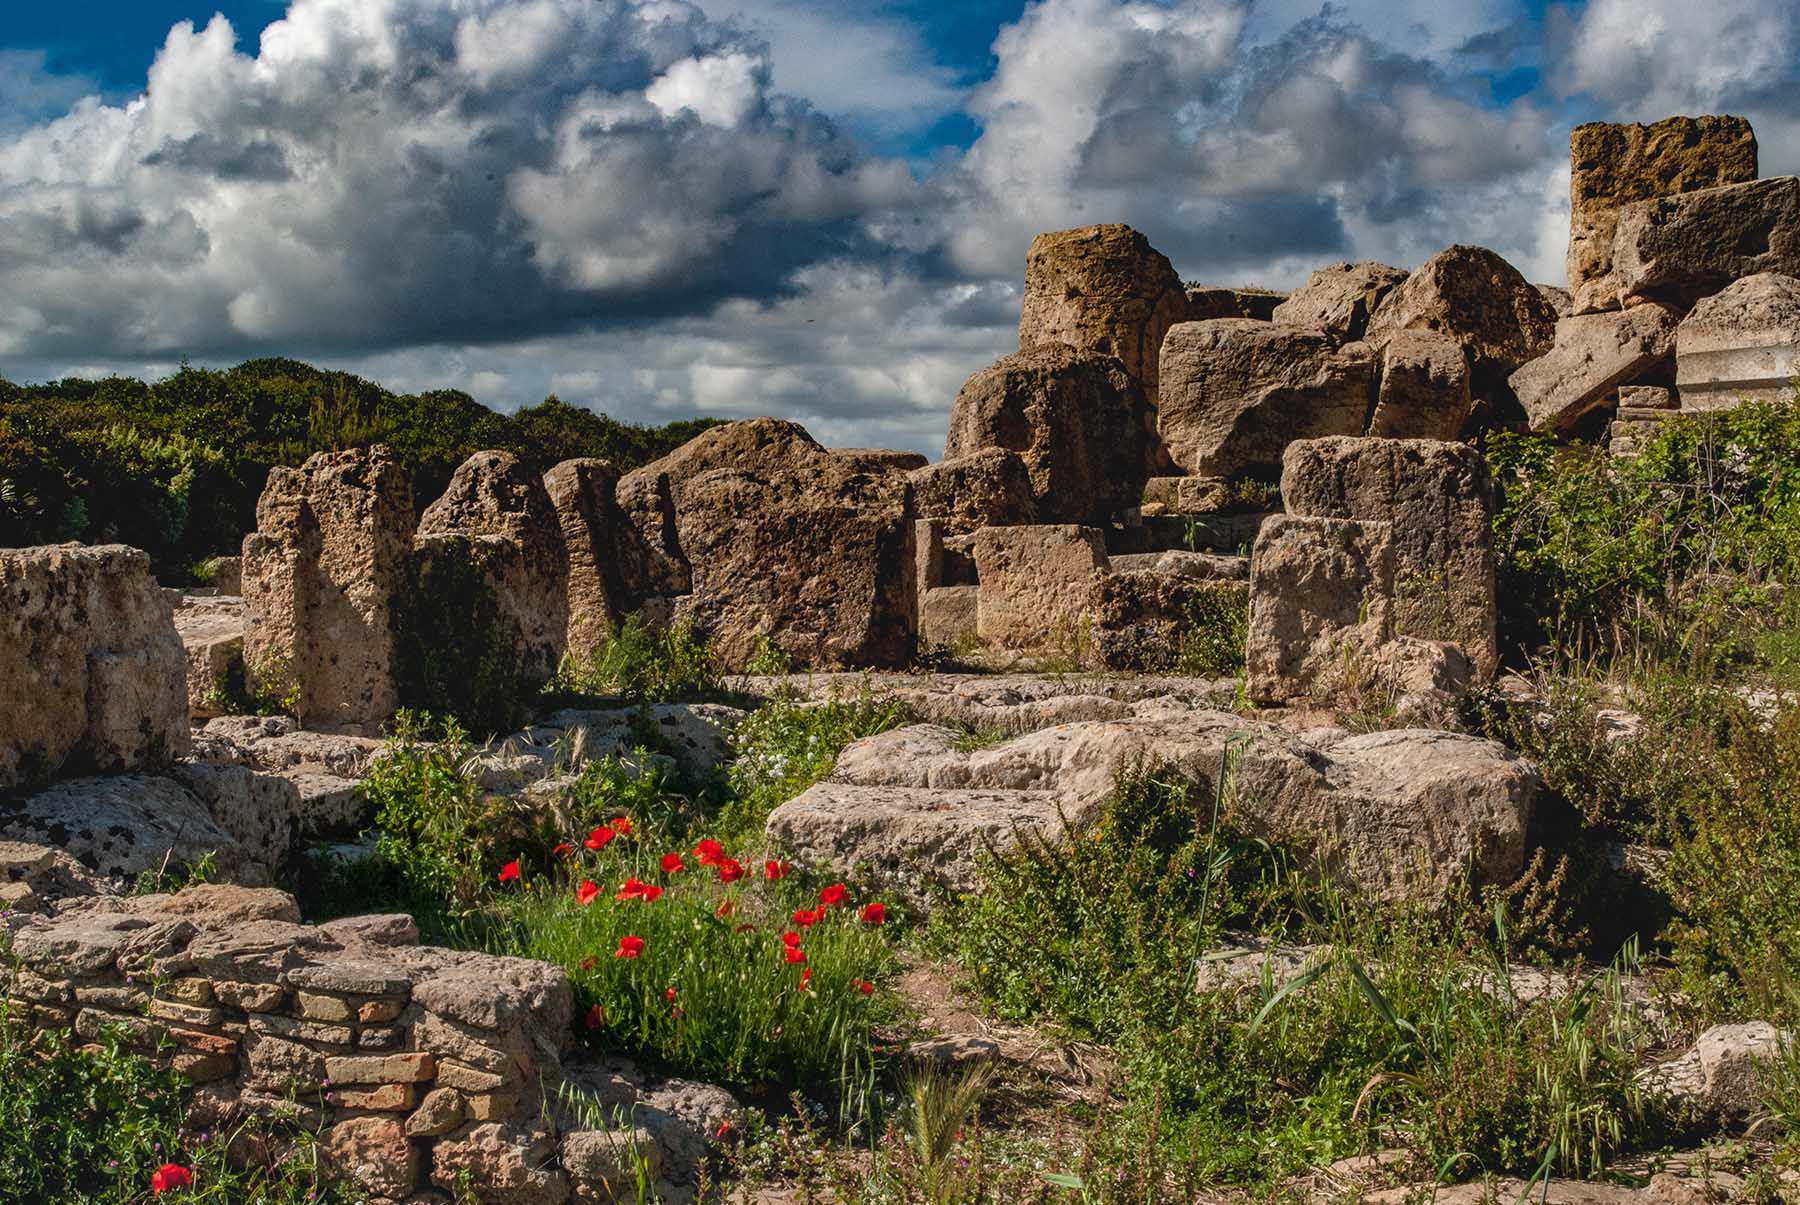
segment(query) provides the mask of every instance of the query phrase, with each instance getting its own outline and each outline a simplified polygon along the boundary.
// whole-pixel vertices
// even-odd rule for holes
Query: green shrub
[[[1667,422],[1634,459],[1613,458],[1600,448],[1559,447],[1548,437],[1495,433],[1487,449],[1503,503],[1496,522],[1502,620],[1511,643],[1531,648],[1548,637],[1613,654],[1648,642],[1667,652],[1703,651],[1727,659],[1747,653],[1741,638],[1795,613],[1784,586],[1800,573],[1800,404],[1791,402],[1747,404],[1735,410]]]
[[[1249,611],[1247,593],[1240,595],[1218,590],[1196,593],[1188,603],[1178,651],[1173,668],[1180,674],[1204,677],[1222,677],[1236,674],[1244,668]]]
[[[750,714],[731,735],[735,758],[727,773],[727,800],[719,820],[721,833],[731,840],[753,840],[759,836],[770,812],[829,774],[843,749],[853,741],[885,731],[902,723],[903,712],[892,699],[865,694],[853,700],[812,703],[783,695]]]
[[[550,693],[577,698],[619,700],[632,703],[659,703],[714,697],[725,692],[718,663],[707,641],[686,624],[652,628],[633,615],[612,631],[608,639],[584,658],[566,655],[549,689]]]
[[[1425,1169],[1464,1177],[1478,1172],[1588,1174],[1649,1131],[1631,1076],[1641,1042],[1610,973],[1565,998],[1526,1003],[1509,994],[1506,927],[1484,934],[1466,900],[1434,908],[1389,908],[1293,875],[1278,850],[1230,837],[1217,823],[1229,810],[1229,787],[1199,798],[1149,771],[1125,776],[1093,827],[1049,840],[1022,834],[1018,849],[984,859],[979,893],[952,901],[933,918],[929,934],[939,946],[956,953],[989,1006],[1007,1020],[1051,1023],[1112,1047],[1118,1059],[1117,1110],[1093,1141],[1099,1167],[1157,1167],[1180,1183],[1264,1183],[1405,1137]],[[1250,926],[1279,940],[1316,942],[1304,971],[1283,978],[1266,965],[1260,979],[1196,991],[1196,977],[1229,926]],[[1164,1183],[1140,1190],[1153,1196],[1173,1191]]]
[[[421,925],[446,912],[472,907],[488,880],[488,855],[476,838],[484,804],[472,767],[476,752],[465,732],[453,719],[437,723],[428,715],[404,711],[397,714],[389,741],[372,764],[361,788],[375,816],[379,858],[390,876],[399,903],[420,914]]]

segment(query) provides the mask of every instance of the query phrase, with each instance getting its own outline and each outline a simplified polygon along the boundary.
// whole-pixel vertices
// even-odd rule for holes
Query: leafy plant
[[[633,614],[584,659],[567,654],[549,688],[550,693],[578,697],[616,699],[632,703],[658,703],[719,696],[725,691],[718,663],[707,641],[685,623],[652,629]]]

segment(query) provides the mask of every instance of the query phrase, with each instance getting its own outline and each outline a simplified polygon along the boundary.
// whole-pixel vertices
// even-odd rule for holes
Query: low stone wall
[[[686,1196],[707,1135],[735,1109],[728,1093],[699,1085],[666,1084],[660,1098],[626,1065],[565,1067],[572,1045],[573,990],[565,973],[546,963],[420,946],[414,921],[405,915],[367,916],[303,926],[293,898],[277,891],[208,885],[169,895],[68,901],[56,916],[4,915],[16,965],[0,974],[0,989],[41,1028],[69,1029],[92,1043],[112,1029],[196,1083],[190,1125],[218,1129],[259,1113],[316,1130],[329,1167],[382,1200],[438,1200],[463,1177],[483,1201],[613,1200],[614,1189],[626,1194],[639,1161],[660,1177],[665,1198]],[[616,1130],[559,1132],[567,1109],[560,1092],[571,1078],[600,1109],[621,1119]]]

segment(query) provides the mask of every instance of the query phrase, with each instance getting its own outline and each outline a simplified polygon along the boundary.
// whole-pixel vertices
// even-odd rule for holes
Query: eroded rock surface
[[[1342,342],[1362,340],[1371,316],[1389,292],[1404,282],[1409,274],[1406,270],[1371,261],[1358,263],[1337,263],[1315,271],[1306,283],[1274,309],[1271,316],[1275,323],[1325,329]]]
[[[171,605],[152,577],[146,553],[119,545],[70,545],[0,550],[0,792],[80,773],[110,773],[154,767],[184,755],[189,748],[186,655],[172,620]]]
[[[962,387],[952,408],[945,450],[947,464],[998,447],[1018,454],[1029,474],[1034,512],[1041,523],[1105,523],[1116,511],[1138,504],[1147,477],[1153,419],[1140,387],[1120,358],[1047,342],[1008,356],[971,377]]]
[[[1247,832],[1296,847],[1325,870],[1378,894],[1439,893],[1468,867],[1483,881],[1509,882],[1525,863],[1525,829],[1538,785],[1537,770],[1493,741],[1427,730],[1401,730],[1354,736],[1333,729],[1308,743],[1269,724],[1167,702],[1142,704],[1130,717],[1059,725],[971,752],[956,730],[929,725],[897,729],[847,747],[832,776],[771,814],[769,836],[810,862],[864,875],[918,898],[933,878],[959,890],[974,886],[976,857],[989,841],[1007,845],[1021,828],[1056,840],[1065,817],[1077,831],[1092,821],[1123,770],[1151,763],[1205,795],[1215,789],[1228,748],[1238,756],[1231,821]]]
[[[1021,352],[1042,344],[1062,343],[1081,351],[1117,358],[1153,406],[1158,398],[1158,353],[1167,329],[1187,316],[1186,292],[1172,265],[1140,233],[1125,225],[1106,224],[1037,235],[1028,250],[1019,331]]]

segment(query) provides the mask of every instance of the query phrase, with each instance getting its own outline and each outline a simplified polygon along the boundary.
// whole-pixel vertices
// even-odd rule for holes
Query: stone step
[[[1621,405],[1616,412],[1616,420],[1623,422],[1632,422],[1660,424],[1680,417],[1681,413],[1678,409],[1627,406]]]
[[[1109,556],[1180,550],[1235,555],[1246,554],[1268,513],[1253,513],[1197,516],[1171,515],[1145,515],[1137,525],[1111,529],[1106,537]]]
[[[1249,558],[1244,556],[1191,552],[1183,550],[1168,550],[1159,552],[1131,553],[1108,556],[1111,571],[1119,573],[1146,571],[1189,580],[1212,581],[1247,581],[1249,576]]]

